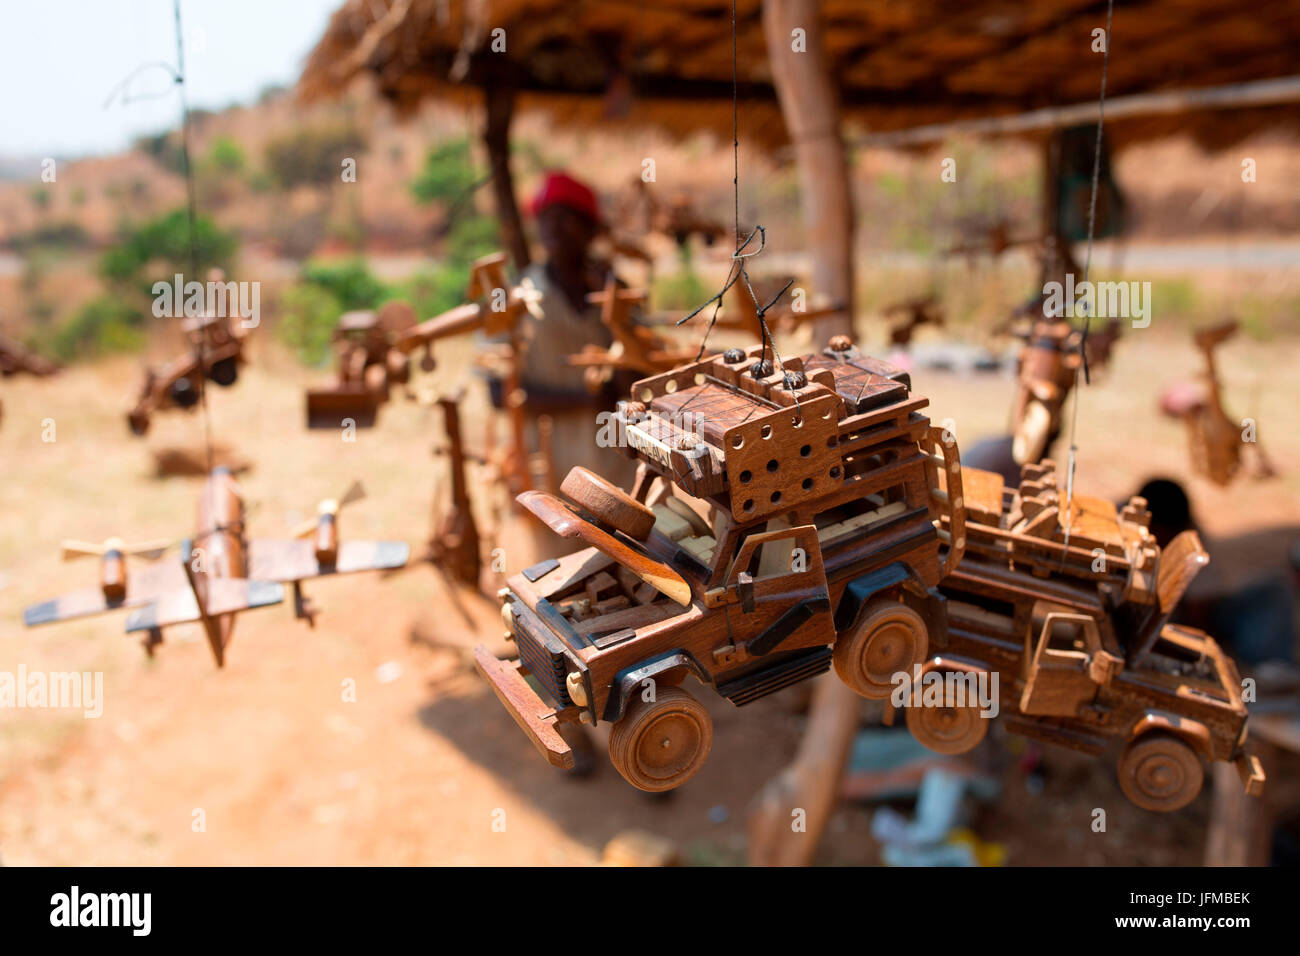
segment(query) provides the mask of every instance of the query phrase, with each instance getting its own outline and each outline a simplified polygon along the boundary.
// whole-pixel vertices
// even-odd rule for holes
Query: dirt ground
[[[225,669],[218,672],[195,628],[176,628],[153,661],[122,634],[121,613],[28,631],[20,624],[23,606],[96,581],[94,562],[60,563],[59,539],[182,537],[192,531],[199,478],[154,478],[151,450],[199,441],[201,418],[179,412],[159,416],[146,440],[129,438],[123,418],[139,367],[133,360],[114,360],[77,368],[53,380],[6,379],[0,438],[0,670],[103,671],[105,707],[97,720],[66,710],[6,710],[0,714],[0,858],[13,864],[587,864],[620,830],[641,829],[672,838],[690,863],[742,862],[745,812],[753,793],[792,756],[802,724],[797,687],[739,711],[704,694],[717,723],[711,760],[690,784],[667,798],[649,798],[626,785],[600,756],[590,779],[567,779],[544,764],[458,650],[442,645],[460,626],[436,573],[425,563],[388,577],[360,575],[308,584],[322,614],[312,631],[283,605],[241,615]],[[255,464],[242,479],[253,537],[278,537],[357,477],[370,495],[342,515],[343,535],[402,538],[420,550],[441,465],[430,453],[442,430],[433,410],[400,397],[382,410],[378,429],[360,432],[355,443],[303,428],[302,387],[329,374],[305,371],[264,342],[234,388],[211,391],[212,434]],[[1131,808],[1120,795],[1108,765],[1046,751],[1043,791],[1032,793],[1023,742],[998,738],[1004,798],[974,819],[980,838],[1006,846],[1009,863],[1199,863],[1209,797],[1182,814],[1160,817]],[[1122,339],[1113,366],[1084,393],[1079,419],[1079,487],[1091,493],[1122,498],[1153,474],[1187,475],[1187,452],[1182,427],[1155,412],[1159,388],[1199,367],[1190,342],[1149,329]],[[1300,437],[1294,427],[1296,339],[1257,343],[1243,338],[1221,351],[1231,410],[1254,418],[1281,477],[1265,482],[1241,481],[1225,493],[1195,478],[1187,481],[1198,517],[1212,536],[1300,521]],[[937,422],[952,417],[961,443],[1003,430],[1012,394],[1010,377],[915,371],[913,378]],[[845,803],[837,813],[817,861],[846,865],[875,861],[869,808]],[[468,350],[447,349],[436,383],[467,378]],[[481,445],[483,408],[477,397],[468,414],[470,443]],[[1091,807],[1111,813],[1109,836],[1089,831]],[[47,418],[53,420],[56,441],[41,441]]]

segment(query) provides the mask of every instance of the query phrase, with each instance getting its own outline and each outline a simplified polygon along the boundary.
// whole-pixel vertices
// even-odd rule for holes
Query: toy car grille
[[[536,680],[548,697],[560,707],[567,706],[570,702],[565,683],[567,669],[564,656],[555,638],[542,632],[543,625],[522,606],[516,603],[513,634],[521,663]]]

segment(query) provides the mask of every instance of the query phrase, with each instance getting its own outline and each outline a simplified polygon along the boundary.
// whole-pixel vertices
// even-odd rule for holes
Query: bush
[[[281,317],[277,327],[278,336],[294,350],[300,361],[314,365],[322,363],[328,355],[332,334],[344,309],[336,297],[323,287],[310,284],[300,284],[285,290],[280,302]]]
[[[394,298],[402,298],[410,302],[415,309],[418,319],[423,320],[449,310],[463,303],[469,279],[469,270],[467,265],[452,264],[439,268],[422,271],[409,279],[394,290]]]
[[[412,192],[421,203],[437,202],[445,205],[459,202],[483,176],[474,165],[468,140],[463,138],[444,143],[434,148],[427,154],[423,169],[411,184]]]
[[[321,187],[340,181],[343,159],[350,157],[355,158],[364,148],[364,139],[361,133],[350,124],[338,123],[297,129],[268,143],[265,148],[264,156],[267,172],[280,187],[287,190],[301,185]]]
[[[16,251],[22,253],[32,253],[44,250],[60,251],[88,246],[89,239],[84,229],[74,221],[40,223],[29,231],[13,235],[8,244]]]
[[[688,313],[704,304],[719,289],[709,287],[689,265],[685,265],[673,274],[656,277],[652,290],[652,297],[656,309],[668,311],[681,311]],[[711,307],[705,314],[711,314]]]
[[[237,143],[228,137],[220,137],[213,143],[203,161],[205,165],[224,173],[231,174],[238,174],[244,169],[245,165],[244,153]]]
[[[123,231],[119,244],[106,252],[100,260],[100,273],[108,280],[121,286],[138,286],[147,291],[158,276],[145,275],[146,267],[160,263],[166,270],[165,277],[178,272],[202,282],[209,267],[217,266],[229,271],[237,246],[235,234],[222,231],[209,219],[198,216],[194,230],[200,276],[188,276],[190,268],[190,244],[188,218],[183,208]]]
[[[143,346],[143,313],[126,304],[119,296],[105,295],[96,298],[87,303],[69,320],[56,330],[49,345],[50,350],[61,360],[66,361],[75,358],[108,352],[137,350]]]
[[[309,262],[304,266],[302,274],[303,281],[326,291],[338,302],[343,311],[374,308],[389,295],[388,287],[371,273],[362,259],[357,258],[338,262]]]
[[[475,259],[500,249],[500,236],[496,220],[485,216],[476,216],[456,222],[447,238],[447,257],[450,264],[467,265]]]
[[[157,134],[138,137],[133,145],[136,150],[147,155],[163,169],[178,175],[183,175],[184,165],[180,143],[180,137],[171,130]]]

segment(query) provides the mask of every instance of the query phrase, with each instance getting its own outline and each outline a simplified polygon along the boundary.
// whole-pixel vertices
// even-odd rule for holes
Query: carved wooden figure
[[[672,345],[647,326],[638,324],[633,317],[633,309],[645,307],[646,291],[620,288],[612,273],[602,291],[588,294],[587,302],[601,306],[601,320],[613,337],[613,343],[608,349],[588,344],[569,357],[570,364],[585,367],[584,381],[590,391],[596,394],[616,370],[628,370],[643,374],[665,371],[694,357],[695,350]]]
[[[1240,471],[1245,443],[1253,443],[1256,460],[1256,478],[1272,477],[1276,472],[1259,443],[1246,421],[1235,420],[1227,414],[1223,404],[1222,386],[1215,358],[1217,348],[1236,333],[1239,325],[1234,321],[1227,322],[1199,331],[1194,339],[1205,360],[1204,392],[1194,400],[1175,410],[1183,420],[1187,431],[1191,463],[1194,471],[1220,486],[1227,486]]]

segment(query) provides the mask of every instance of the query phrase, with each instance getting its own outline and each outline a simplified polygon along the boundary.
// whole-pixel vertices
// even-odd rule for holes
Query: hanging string
[[[1093,309],[1086,302],[1083,328],[1079,346],[1081,361],[1075,372],[1074,393],[1070,426],[1067,481],[1066,519],[1064,541],[1068,554],[1068,547],[1073,518],[1072,502],[1076,467],[1077,445],[1076,441],[1078,414],[1081,397],[1081,376],[1084,384],[1090,384],[1090,378],[1086,347]],[[1094,243],[1096,210],[1103,139],[1104,113],[1113,9],[1113,0],[1108,0],[1102,75],[1100,88],[1098,121],[1095,141],[1089,210],[1084,282],[1088,284]]]
[[[735,240],[736,244],[727,278],[721,290],[675,324],[680,326],[690,321],[711,305],[713,310],[702,337],[696,357],[697,362],[703,358],[709,337],[714,328],[726,293],[741,280],[753,304],[759,326],[761,346],[760,363],[765,362],[770,351],[774,367],[784,365],[776,347],[765,317],[768,312],[793,284],[793,278],[766,304],[760,304],[747,271],[746,260],[758,255],[764,250],[766,242],[766,229],[758,224],[742,240],[739,216],[739,149],[738,126],[739,101],[738,90],[738,33],[736,0],[732,1],[733,89],[733,208]],[[758,249],[746,252],[757,234],[759,241]],[[795,406],[799,405],[796,389]]]
[[[197,209],[196,186],[192,168],[190,148],[190,117],[186,87],[186,75],[180,0],[173,0],[174,20],[177,54],[176,82],[181,105],[181,156],[187,196],[187,223],[190,269],[190,274],[195,281],[199,281],[199,258],[197,234]],[[210,411],[207,398],[206,349],[206,326],[201,324],[194,331],[194,345],[198,370],[197,376],[203,425],[207,475],[214,470],[214,458]]]

